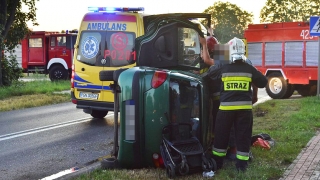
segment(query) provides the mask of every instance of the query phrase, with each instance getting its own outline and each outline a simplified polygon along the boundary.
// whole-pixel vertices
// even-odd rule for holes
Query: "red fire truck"
[[[37,31],[33,31],[29,36],[21,41],[21,44],[16,47],[14,53],[17,57],[17,61],[25,73],[34,72],[44,74],[48,74],[51,81],[69,78],[71,74],[73,53],[74,46],[76,39],[77,34],[73,31],[66,33],[53,32]]]
[[[268,83],[266,87],[266,91],[271,98],[276,99],[290,98],[295,90],[302,96],[311,96],[316,95],[317,91],[318,65],[318,53],[319,49],[318,44],[318,37],[310,36],[309,27],[309,22],[284,22],[282,23],[258,24],[253,24],[248,26],[244,33],[244,37],[247,44],[247,56],[252,62],[254,66],[268,77]]]

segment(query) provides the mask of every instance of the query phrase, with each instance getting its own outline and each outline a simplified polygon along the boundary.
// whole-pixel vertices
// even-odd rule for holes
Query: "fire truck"
[[[20,68],[22,68],[24,73],[33,73],[48,74],[51,81],[67,79],[71,77],[72,62],[74,45],[76,40],[77,35],[75,31],[70,31],[66,33],[53,32],[39,31],[34,31],[24,39],[21,42],[17,47],[16,45],[13,55],[16,55],[17,61],[19,64]],[[7,51],[6,54],[10,54]]]
[[[246,50],[248,59],[250,59],[254,66],[268,77],[268,83],[266,87],[266,91],[271,98],[276,99],[283,99],[291,97],[295,90],[302,96],[313,96],[317,94],[318,62],[318,53],[319,49],[318,41],[318,37],[310,36],[309,27],[309,22],[285,22],[281,23],[259,24],[250,24],[244,33],[244,40],[246,43]]]

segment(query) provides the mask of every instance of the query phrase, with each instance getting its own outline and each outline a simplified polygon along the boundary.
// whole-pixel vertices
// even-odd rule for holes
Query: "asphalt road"
[[[113,126],[109,123],[113,121],[113,113],[103,120],[96,119],[92,119],[91,116],[84,113],[80,110],[76,109],[74,104],[70,103],[62,103],[62,104],[5,112],[0,113],[0,179],[5,180],[31,180],[40,179],[73,167],[82,167],[86,166],[98,158],[109,154],[112,148],[113,134]]]

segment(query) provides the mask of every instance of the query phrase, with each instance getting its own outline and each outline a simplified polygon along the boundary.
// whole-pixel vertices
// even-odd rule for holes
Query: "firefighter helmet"
[[[209,36],[207,37],[206,38],[207,46],[209,53],[209,54],[213,53],[214,49],[214,45],[217,44],[219,44],[218,40],[214,37],[213,36]]]
[[[245,56],[244,58],[245,52],[245,45],[243,41],[240,39],[235,37],[228,42],[229,46],[231,62],[234,62],[238,60],[245,61]]]

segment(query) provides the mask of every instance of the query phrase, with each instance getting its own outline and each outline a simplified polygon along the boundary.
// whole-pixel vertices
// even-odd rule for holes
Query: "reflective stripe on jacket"
[[[267,78],[260,72],[254,67],[244,62],[241,61],[230,64],[218,64],[211,66],[207,72],[206,76],[210,77],[213,81],[218,79],[222,82],[220,86],[220,105],[219,109],[224,110],[248,110],[252,109],[252,96],[251,83],[254,83],[257,87],[262,88],[266,86],[267,82]]]

